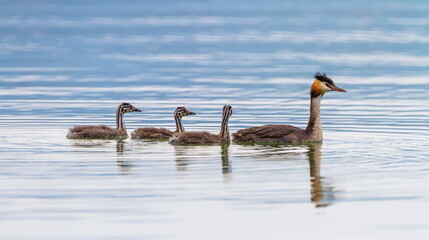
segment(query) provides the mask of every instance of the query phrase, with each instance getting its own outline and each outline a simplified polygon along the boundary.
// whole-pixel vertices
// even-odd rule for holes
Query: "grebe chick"
[[[177,107],[175,111],[174,112],[174,118],[176,126],[176,128],[175,132],[173,132],[164,128],[155,128],[151,127],[145,128],[139,128],[132,132],[131,134],[131,138],[136,139],[140,139],[163,140],[167,140],[172,137],[174,133],[182,132],[186,131],[185,130],[181,121],[182,117],[191,115],[195,115],[195,113],[189,110],[185,107]]]
[[[314,77],[315,79],[311,87],[310,92],[311,96],[310,115],[306,129],[302,129],[289,125],[267,125],[239,130],[239,131],[233,134],[233,141],[238,142],[268,143],[273,142],[292,143],[296,143],[318,141],[323,141],[322,126],[320,112],[320,103],[323,96],[326,92],[334,91],[343,92],[347,91],[338,87],[334,84],[333,80],[326,76],[326,74],[315,73]]]
[[[125,113],[134,112],[140,112],[142,111],[128,103],[122,103],[117,107],[116,114],[116,129],[109,127],[105,125],[91,126],[77,126],[70,129],[66,137],[69,139],[109,139],[126,138],[128,137],[124,123],[123,117]]]
[[[175,144],[201,144],[218,143],[222,143],[229,142],[230,140],[228,125],[229,118],[232,114],[233,110],[231,106],[225,105],[223,108],[222,118],[221,129],[219,134],[213,134],[205,131],[201,132],[181,132],[174,135],[170,142],[170,143]]]

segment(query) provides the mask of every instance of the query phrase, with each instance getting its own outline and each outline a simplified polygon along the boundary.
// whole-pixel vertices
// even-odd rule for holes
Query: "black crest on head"
[[[327,82],[331,84],[334,84],[332,79],[331,79],[324,73],[317,72],[314,76],[314,78],[324,82]]]

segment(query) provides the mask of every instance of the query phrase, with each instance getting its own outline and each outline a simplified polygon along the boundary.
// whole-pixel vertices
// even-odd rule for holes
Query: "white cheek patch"
[[[332,89],[327,86],[325,85],[327,84],[322,83],[323,89],[326,91],[332,91]]]

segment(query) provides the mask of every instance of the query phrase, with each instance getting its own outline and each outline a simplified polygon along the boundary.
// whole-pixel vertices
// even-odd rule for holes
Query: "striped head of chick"
[[[191,115],[195,115],[197,114],[191,111],[187,108],[183,106],[179,107],[177,107],[175,111],[175,115],[178,115],[176,116],[182,117]]]

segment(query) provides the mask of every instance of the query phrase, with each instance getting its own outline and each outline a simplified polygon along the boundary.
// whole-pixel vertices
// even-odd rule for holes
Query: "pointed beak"
[[[186,113],[188,115],[195,115],[197,114],[191,111],[187,110]]]
[[[344,92],[348,92],[344,89],[340,88],[336,86],[331,86],[331,90],[333,91]]]
[[[132,111],[137,112],[142,112],[140,109],[136,108]]]
[[[189,108],[183,107],[185,111],[185,116],[194,115],[195,115],[197,114],[193,112],[188,109]]]

